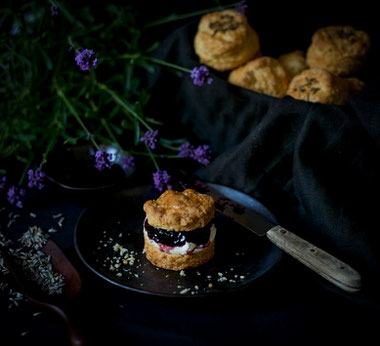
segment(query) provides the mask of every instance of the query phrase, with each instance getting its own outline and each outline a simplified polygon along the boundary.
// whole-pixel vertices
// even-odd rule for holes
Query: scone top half
[[[215,210],[214,207],[214,201],[212,197],[205,194],[202,194],[192,189],[186,189],[185,191],[179,192],[172,190],[166,190],[157,200],[148,200],[143,206],[149,225],[158,228],[174,231],[190,231],[204,227],[211,222],[214,217]]]

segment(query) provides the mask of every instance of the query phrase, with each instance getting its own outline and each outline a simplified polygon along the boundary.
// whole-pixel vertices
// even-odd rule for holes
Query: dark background
[[[372,49],[368,62],[359,75],[369,84],[367,90],[347,108],[312,105],[287,99],[277,100],[226,85],[222,77],[209,89],[193,91],[189,82],[181,82],[163,73],[167,87],[152,100],[154,110],[168,110],[166,116],[195,139],[208,142],[219,159],[201,174],[207,179],[230,185],[251,194],[265,203],[285,225],[341,256],[351,264],[353,259],[364,274],[364,281],[367,286],[363,294],[351,295],[336,288],[286,254],[277,268],[251,287],[241,292],[216,297],[196,299],[167,299],[136,294],[119,289],[100,280],[87,270],[77,257],[72,243],[73,231],[81,210],[97,200],[90,196],[74,194],[52,186],[29,204],[16,228],[21,232],[30,224],[29,209],[38,213],[40,222],[48,224],[53,214],[63,211],[67,221],[59,233],[51,235],[73,262],[83,277],[84,285],[80,296],[74,301],[72,310],[75,321],[87,334],[90,345],[126,344],[135,345],[227,345],[244,343],[262,345],[300,345],[357,343],[367,345],[378,339],[379,299],[377,282],[378,252],[377,204],[365,199],[377,195],[378,182],[379,122],[364,115],[379,115],[378,83],[379,79],[378,67],[379,45],[377,13],[374,2],[333,2],[274,3],[248,1],[248,15],[250,23],[260,36],[264,55],[277,56],[295,49],[306,49],[315,30],[324,25],[348,24],[368,32],[372,39]],[[7,302],[2,302],[1,310],[5,317],[0,329],[7,341],[4,345],[67,345],[66,332],[61,322],[49,313],[44,313],[35,319],[32,315],[36,310],[26,303],[21,310],[7,308]],[[292,171],[294,150],[290,150],[279,170],[273,170],[264,183],[255,185],[255,178],[268,162],[263,160],[238,174],[224,164],[231,162],[245,166],[237,158],[234,162],[228,151],[244,149],[243,153],[249,155],[251,146],[257,144],[249,133],[255,134],[260,141],[272,146],[261,147],[264,158],[271,159],[267,149],[271,149],[274,157],[281,152],[282,144],[287,141],[290,149],[296,141],[307,144],[303,157],[297,162],[304,164],[309,156],[307,173],[302,166]],[[159,1],[155,2],[129,1],[139,9],[139,21],[148,22],[175,12],[184,13],[214,6],[214,1]],[[321,201],[318,197],[337,197],[317,192],[337,192],[335,186],[338,181],[338,191],[344,192],[351,209],[359,208],[354,221],[348,214],[337,223],[330,222],[335,210],[330,200]],[[315,196],[316,207],[309,215],[299,206],[299,196],[292,191],[294,172],[298,172],[297,181],[302,184],[308,202]],[[151,35],[160,41],[194,18],[168,24],[151,30]],[[169,55],[173,62],[184,62],[191,66],[196,60],[193,54],[184,59],[175,48]],[[215,113],[210,105],[213,95],[226,101]],[[310,177],[322,178],[322,190],[314,191],[310,186]],[[327,174],[326,161],[340,173],[347,167],[347,175]],[[337,148],[347,153],[341,167],[334,154]],[[327,143],[331,145],[327,154],[314,161],[315,155]],[[222,115],[217,125],[220,136],[212,135],[215,128],[212,116]],[[246,137],[234,137],[234,132],[226,130],[238,130],[246,126]],[[364,235],[349,232],[362,222],[365,229]],[[341,121],[348,118],[341,130],[344,136],[333,137]],[[353,173],[350,168],[353,153],[357,154],[355,167],[362,167]],[[240,109],[242,122],[226,114]],[[158,54],[165,56],[167,47],[178,47],[167,42]],[[341,235],[328,231],[337,227],[348,230]],[[5,229],[8,219],[8,213],[1,215],[1,224]],[[182,112],[186,107],[202,111],[191,113]],[[254,131],[258,124],[265,129],[260,133]],[[360,199],[350,197],[352,185],[355,193]],[[156,88],[162,86],[159,81],[153,81]],[[22,331],[29,332],[21,338]],[[297,137],[303,128],[302,137]],[[303,113],[307,116],[304,124]],[[246,146],[238,146],[245,141]]]

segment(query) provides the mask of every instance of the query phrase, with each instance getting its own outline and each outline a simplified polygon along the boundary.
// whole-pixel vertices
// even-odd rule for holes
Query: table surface
[[[65,190],[53,184],[48,184],[44,193],[32,199],[21,209],[15,209],[3,203],[0,215],[1,229],[5,235],[14,235],[36,224],[44,230],[55,228],[58,232],[49,234],[77,269],[82,279],[82,288],[78,295],[71,300],[69,314],[75,324],[83,333],[88,345],[105,344],[125,340],[127,344],[136,345],[164,344],[169,345],[226,345],[251,340],[258,344],[301,345],[319,343],[341,343],[355,340],[363,344],[376,336],[376,314],[378,317],[378,305],[370,303],[358,294],[348,294],[336,288],[286,254],[274,269],[241,291],[206,297],[165,298],[132,292],[113,285],[99,278],[82,263],[74,248],[73,237],[75,225],[82,211],[106,197],[106,192],[97,196]],[[10,275],[1,274],[0,283],[4,287],[0,290],[3,340],[10,340],[3,345],[68,345],[67,333],[63,322],[49,311],[43,311],[24,299],[16,305],[11,303],[12,292],[18,291]],[[65,219],[61,228],[53,216],[61,213]]]

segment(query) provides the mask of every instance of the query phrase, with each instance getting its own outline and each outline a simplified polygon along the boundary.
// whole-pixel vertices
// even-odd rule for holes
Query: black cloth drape
[[[210,145],[215,157],[211,165],[198,169],[197,174],[205,180],[227,185],[249,194],[263,202],[276,216],[280,223],[356,268],[362,275],[365,296],[376,296],[376,279],[379,274],[379,235],[377,223],[377,200],[380,184],[379,144],[380,132],[380,110],[379,89],[376,75],[369,73],[372,61],[370,57],[366,66],[356,75],[366,81],[366,87],[343,106],[327,105],[296,100],[288,96],[282,100],[231,85],[226,80],[227,73],[220,73],[211,69],[213,84],[200,87],[193,85],[189,75],[179,77],[166,68],[158,68],[159,72],[149,78],[149,85],[153,94],[149,108],[150,112],[172,126],[168,135],[174,136],[191,134],[191,140]],[[197,26],[197,20],[171,33],[161,45],[156,57],[191,69],[200,64],[193,48],[193,40]]]

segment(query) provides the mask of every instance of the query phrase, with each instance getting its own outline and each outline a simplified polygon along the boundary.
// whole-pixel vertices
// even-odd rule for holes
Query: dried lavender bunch
[[[19,251],[15,254],[17,262],[20,264],[28,278],[33,281],[37,283],[42,290],[50,295],[55,294],[62,294],[65,284],[65,280],[62,274],[55,272],[51,263],[50,257],[38,249],[37,251],[28,251],[30,252]]]

